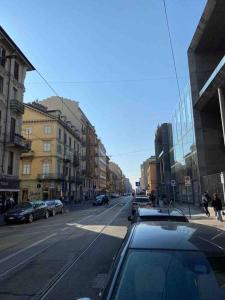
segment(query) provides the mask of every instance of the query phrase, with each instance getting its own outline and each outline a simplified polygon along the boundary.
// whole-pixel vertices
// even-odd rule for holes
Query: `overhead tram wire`
[[[169,39],[171,51],[173,62],[174,69],[177,85],[179,97],[179,98],[181,102],[181,94],[180,87],[179,83],[177,70],[175,56],[173,46],[171,34],[169,23],[167,11],[166,4],[166,0],[162,0],[163,2],[164,10],[166,21],[167,28],[168,32]]]

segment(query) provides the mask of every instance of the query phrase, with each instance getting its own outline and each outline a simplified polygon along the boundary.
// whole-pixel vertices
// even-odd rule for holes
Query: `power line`
[[[166,20],[167,27],[169,39],[171,51],[173,62],[174,69],[177,85],[179,96],[180,102],[181,100],[181,93],[179,83],[177,71],[175,58],[173,46],[172,41],[171,34],[170,30],[168,17],[166,5],[166,0],[163,0],[165,16]]]

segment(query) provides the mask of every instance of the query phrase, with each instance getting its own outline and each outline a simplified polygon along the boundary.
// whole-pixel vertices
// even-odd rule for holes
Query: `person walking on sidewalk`
[[[213,196],[213,202],[212,204],[216,212],[217,220],[220,220],[218,221],[223,222],[222,213],[222,202],[220,198],[218,197],[217,193],[214,193]]]
[[[205,193],[202,195],[202,204],[204,208],[204,210],[207,216],[210,217],[210,213],[208,209],[208,205],[210,197],[209,196],[207,192],[203,192]]]

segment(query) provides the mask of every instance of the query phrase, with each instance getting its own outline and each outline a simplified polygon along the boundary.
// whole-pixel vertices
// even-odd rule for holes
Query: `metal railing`
[[[10,109],[16,112],[16,113],[23,114],[24,114],[24,104],[21,102],[15,99],[11,99],[10,102]]]

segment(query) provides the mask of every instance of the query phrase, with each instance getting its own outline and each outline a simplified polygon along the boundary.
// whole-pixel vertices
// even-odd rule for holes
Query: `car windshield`
[[[149,199],[147,198],[137,198],[133,201],[136,202],[149,202]]]
[[[31,203],[27,202],[23,202],[23,203],[16,205],[15,208],[20,208],[24,209],[29,208],[32,206]]]
[[[221,300],[225,300],[225,255],[206,255],[202,252],[186,251],[144,250],[130,250],[117,280],[112,299],[121,300],[143,300],[147,299],[152,300],[172,300],[176,299],[183,300],[213,300],[211,299]]]
[[[46,201],[44,202],[48,205],[54,205],[55,203],[55,201],[53,200],[48,200],[50,201]]]

